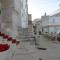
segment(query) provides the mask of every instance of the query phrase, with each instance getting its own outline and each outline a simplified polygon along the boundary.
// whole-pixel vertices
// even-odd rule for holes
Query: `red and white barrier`
[[[8,43],[11,47],[12,41],[12,37],[8,37],[7,40]]]
[[[10,56],[9,55],[10,51],[12,53],[9,45],[7,44],[0,44],[0,60],[5,60],[9,59]]]
[[[11,45],[13,50],[17,49],[16,48],[16,39],[14,39],[13,38],[12,43]]]
[[[20,41],[16,41],[18,40],[12,38],[12,37],[7,36],[9,35],[5,35],[5,34],[0,32],[0,60],[8,60],[9,59],[14,55],[16,48],[18,48]],[[4,51],[4,49],[5,49],[5,50]],[[6,49],[7,49],[7,50],[6,51]]]
[[[4,43],[8,44],[7,40],[9,36],[8,35],[4,35],[6,36],[3,36]]]
[[[0,42],[3,42],[3,36],[5,36],[5,34],[0,32]]]
[[[1,31],[0,33],[0,42],[2,42]]]

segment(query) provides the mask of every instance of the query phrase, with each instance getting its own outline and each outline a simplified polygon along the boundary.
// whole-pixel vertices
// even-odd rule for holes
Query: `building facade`
[[[42,23],[41,19],[35,19],[33,22],[34,34],[39,35],[41,34],[42,30]]]
[[[29,31],[27,30],[28,29],[28,4],[27,4],[27,0],[0,0],[1,7],[0,8],[2,10],[1,21],[3,23],[1,24],[1,31],[7,34],[8,34],[15,38],[21,35],[19,33],[22,32],[22,35],[24,35],[23,32],[25,32],[24,30],[26,30]],[[24,29],[24,30],[23,29]],[[22,31],[23,30],[23,31]]]
[[[60,31],[60,18],[59,13],[55,13],[55,14],[50,16],[46,16],[46,15],[41,17],[42,24],[43,28],[43,32],[53,33],[57,33],[57,35]],[[57,15],[57,16],[56,17],[56,15]]]
[[[32,15],[30,14],[28,14],[28,28],[29,36],[32,37],[33,35],[33,28],[32,19]]]

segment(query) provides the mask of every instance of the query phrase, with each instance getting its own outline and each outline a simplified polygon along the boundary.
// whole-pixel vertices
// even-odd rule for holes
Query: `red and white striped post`
[[[0,44],[0,60],[8,60],[10,58],[9,54],[11,51],[10,46],[7,44]]]

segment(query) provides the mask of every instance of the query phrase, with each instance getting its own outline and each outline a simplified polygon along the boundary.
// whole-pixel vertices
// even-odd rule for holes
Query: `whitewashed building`
[[[57,13],[56,11],[55,13],[48,16],[46,16],[46,15],[41,17],[43,29],[43,32],[48,32],[49,33],[53,32],[51,33],[56,33],[54,32],[59,33],[60,31],[60,13],[57,9]]]

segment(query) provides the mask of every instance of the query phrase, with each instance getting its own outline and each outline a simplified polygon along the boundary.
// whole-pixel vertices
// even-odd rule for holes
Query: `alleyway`
[[[42,58],[42,60],[60,60],[60,43],[58,41],[57,43],[53,42],[52,42],[48,39],[41,35],[40,38],[40,47],[43,47],[48,49],[46,50],[39,50],[35,48],[35,45],[32,45],[31,42],[24,42],[23,45],[24,45],[23,48],[17,49],[16,48],[15,54],[12,60],[39,60],[39,58]]]

